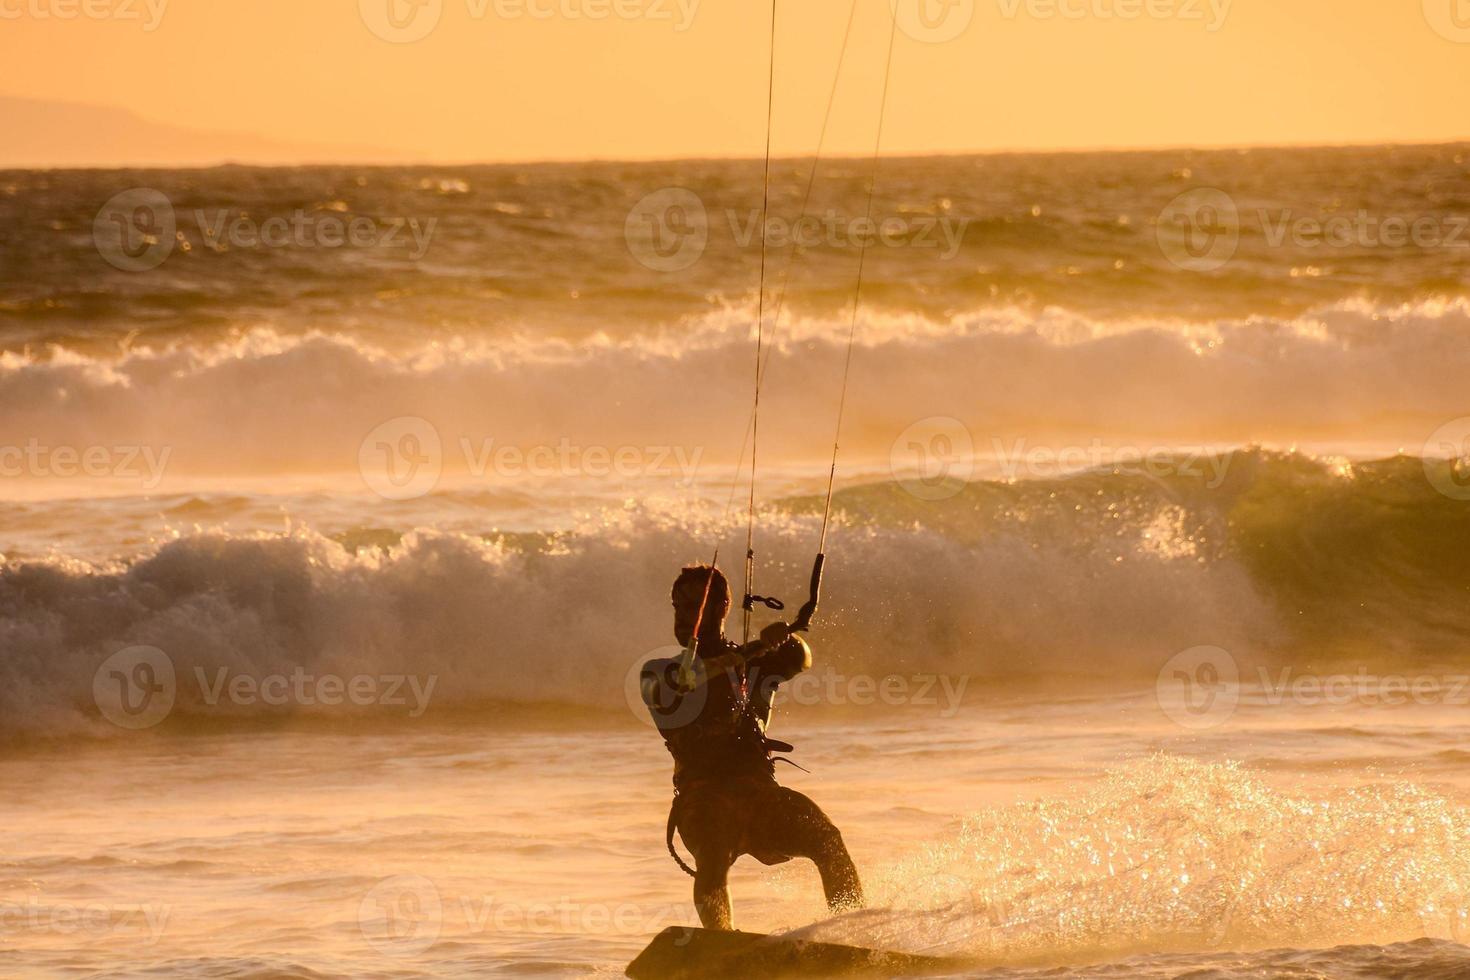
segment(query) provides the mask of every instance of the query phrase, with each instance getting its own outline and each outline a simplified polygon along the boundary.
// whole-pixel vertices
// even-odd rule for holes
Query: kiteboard
[[[975,963],[959,958],[926,956],[736,931],[721,931],[690,927],[668,927],[627,967],[626,975],[634,980],[681,980],[685,978],[759,978],[863,977],[909,977],[961,975],[973,970]]]

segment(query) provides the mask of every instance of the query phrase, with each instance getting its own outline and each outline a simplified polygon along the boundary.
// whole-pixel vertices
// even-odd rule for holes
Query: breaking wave
[[[1174,653],[1202,644],[1224,647],[1245,662],[1451,662],[1470,653],[1470,507],[1435,490],[1417,457],[1358,464],[1245,449],[1169,477],[1098,470],[1052,480],[958,484],[944,500],[920,499],[896,482],[859,486],[840,492],[818,642],[823,663],[846,673],[967,675],[995,684],[1059,677],[1146,686]],[[565,705],[626,711],[624,681],[633,667],[669,640],[667,591],[675,569],[723,542],[723,554],[740,554],[744,532],[696,508],[677,511],[629,503],[566,531],[545,534],[459,533],[406,529],[324,535],[304,528],[285,534],[197,531],[127,561],[12,560],[0,570],[0,730],[10,738],[104,731],[92,685],[102,663],[123,648],[144,644],[167,652],[180,678],[308,674],[434,676],[433,710],[489,711],[493,705]],[[791,600],[802,590],[817,533],[818,501],[791,497],[761,517],[761,586]],[[180,681],[172,721],[312,714],[310,706],[208,704],[201,685]]]
[[[710,462],[734,459],[749,410],[750,310],[733,308],[646,336],[574,344],[560,340],[458,341],[392,352],[336,333],[288,336],[257,329],[220,342],[126,347],[110,357],[61,349],[0,354],[0,409],[12,442],[55,446],[148,446],[168,450],[168,477],[352,471],[365,436],[383,421],[405,415],[429,420],[448,445],[491,438],[502,445],[677,446]],[[1291,444],[1368,445],[1418,452],[1439,426],[1468,412],[1463,381],[1470,373],[1470,302],[1459,300],[1390,307],[1348,301],[1293,318],[1255,317],[1206,323],[1148,320],[1103,322],[1065,311],[982,310],[939,321],[909,315],[871,316],[860,327],[847,426],[847,447],[857,455],[886,459],[899,435],[919,420],[943,415],[963,421],[982,452],[1008,440],[1142,440],[1191,445]],[[764,396],[763,454],[771,462],[802,463],[821,457],[830,437],[841,372],[843,324],[805,319],[783,329],[775,345]]]

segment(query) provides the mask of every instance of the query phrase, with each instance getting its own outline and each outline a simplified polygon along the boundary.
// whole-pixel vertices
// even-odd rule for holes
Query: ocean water
[[[817,721],[793,704],[777,720],[811,773],[794,772],[784,781],[814,796],[840,824],[865,878],[873,909],[828,919],[812,866],[738,864],[731,880],[738,927],[968,957],[975,965],[956,974],[995,977],[1456,977],[1469,965],[1464,710],[1328,708],[1291,714],[1254,703],[1205,735],[1181,730],[1160,713],[1150,690],[1103,697],[1000,698],[972,695],[955,718],[921,706]],[[620,720],[412,725],[344,732],[235,729],[6,755],[7,839],[0,876],[6,920],[0,967],[7,976],[305,977],[614,976],[659,929],[695,922],[686,879],[662,848],[668,769],[648,730],[627,716]]]
[[[747,161],[429,168],[0,172],[0,755],[8,836],[0,849],[0,974],[21,977],[613,976],[660,927],[693,921],[686,880],[663,851],[669,760],[627,687],[639,664],[671,643],[666,589],[680,563],[743,554],[757,309],[766,311],[757,482],[758,589],[799,600],[816,543],[852,309],[866,171],[863,162],[784,160],[774,167],[766,302],[758,304],[760,163]],[[962,956],[983,976],[1454,977],[1470,972],[1466,700],[1470,697],[1470,147],[1428,146],[883,160],[872,215],[888,237],[867,251],[814,672],[785,694],[774,729],[812,772],[781,773],[837,819],[868,883],[873,908],[829,919],[812,868],[738,866],[733,889],[741,927]]]

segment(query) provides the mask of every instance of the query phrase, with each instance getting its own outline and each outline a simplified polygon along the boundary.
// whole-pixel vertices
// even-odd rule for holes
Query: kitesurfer
[[[768,625],[754,642],[742,646],[724,637],[724,623],[732,604],[732,592],[724,574],[710,564],[684,567],[672,589],[676,641],[685,648],[683,657],[650,660],[640,671],[641,693],[675,761],[675,798],[668,823],[667,842],[678,864],[694,877],[694,899],[702,925],[714,929],[733,929],[727,882],[728,869],[745,853],[770,866],[800,857],[812,860],[819,870],[828,906],[836,911],[860,907],[864,898],[858,874],[837,827],[810,798],[775,782],[774,753],[791,751],[793,747],[765,736],[775,689],[811,666],[811,648],[783,622]],[[676,829],[693,855],[696,868],[687,867],[672,846]]]

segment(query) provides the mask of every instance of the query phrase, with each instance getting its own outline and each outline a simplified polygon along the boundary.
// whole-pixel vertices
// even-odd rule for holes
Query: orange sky
[[[768,7],[763,0],[417,0],[428,20],[412,21],[415,0],[0,0],[0,94],[126,107],[155,122],[300,142],[385,147],[439,161],[757,155],[762,152]],[[895,0],[910,29],[896,38],[886,151],[935,152],[996,149],[1445,140],[1470,136],[1464,97],[1470,90],[1470,18],[1452,19],[1465,0]],[[775,150],[796,154],[813,148],[850,0],[781,0],[777,45]],[[857,0],[858,14],[829,150],[862,154],[870,149],[890,0]],[[438,21],[425,39],[388,44],[366,22],[385,24],[390,1],[411,28]],[[925,3],[940,35],[968,18],[968,26],[953,40],[926,40],[914,4]],[[109,18],[63,17],[86,4]]]

